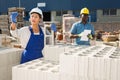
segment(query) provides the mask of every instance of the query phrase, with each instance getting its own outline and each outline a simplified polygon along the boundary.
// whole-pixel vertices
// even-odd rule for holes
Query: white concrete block
[[[0,77],[2,80],[11,80],[12,78],[12,67],[15,65],[19,64],[19,61],[16,61],[16,57],[15,59],[16,55],[17,57],[20,61],[20,56],[18,57],[19,54],[21,54],[22,50],[21,49],[9,48],[2,48],[4,47],[0,48],[0,69],[5,68],[7,69],[0,70],[0,76],[2,77]],[[4,73],[4,77],[3,75]],[[6,76],[5,77],[5,75],[6,75]],[[4,78],[5,79],[3,79],[3,78]]]
[[[64,46],[54,45],[55,46],[50,45],[46,45],[44,51],[44,56],[45,60],[54,61],[58,62],[59,60],[59,55],[64,52]]]

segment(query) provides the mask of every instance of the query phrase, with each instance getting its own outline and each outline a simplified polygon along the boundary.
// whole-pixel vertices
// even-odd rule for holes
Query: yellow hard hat
[[[86,8],[82,8],[80,12],[80,14],[89,14],[89,10],[85,7]]]

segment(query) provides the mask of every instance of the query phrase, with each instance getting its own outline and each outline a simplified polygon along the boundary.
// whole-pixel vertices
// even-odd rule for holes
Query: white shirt
[[[22,48],[26,48],[28,42],[30,38],[31,33],[28,26],[26,26],[19,29],[11,30],[10,31],[11,35],[14,37],[18,38],[20,40],[21,46]],[[39,33],[35,34],[38,35],[38,34]],[[43,29],[43,28],[42,27],[42,29]],[[34,43],[34,42],[33,41],[33,43]]]

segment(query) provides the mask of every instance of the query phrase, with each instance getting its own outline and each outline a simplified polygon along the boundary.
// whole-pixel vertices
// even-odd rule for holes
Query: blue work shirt
[[[87,22],[88,23],[84,24],[80,21],[77,22],[73,24],[71,29],[70,32],[71,34],[75,34],[76,35],[81,33],[85,30],[91,30],[91,34],[94,35],[95,34],[93,25]],[[76,38],[75,43],[79,45],[90,45],[90,41],[89,40],[87,41],[81,41],[81,38]]]

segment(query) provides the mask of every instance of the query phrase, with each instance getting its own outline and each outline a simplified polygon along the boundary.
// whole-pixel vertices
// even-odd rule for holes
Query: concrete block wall
[[[12,80],[12,67],[19,64],[20,60],[20,58],[22,51],[21,49],[9,48],[4,48],[0,47],[0,80]]]

